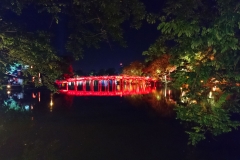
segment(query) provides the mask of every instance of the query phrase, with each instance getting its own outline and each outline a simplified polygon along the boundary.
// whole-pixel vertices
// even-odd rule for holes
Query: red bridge
[[[71,78],[64,80],[57,80],[56,83],[58,85],[60,93],[64,93],[72,95],[85,96],[118,96],[134,94],[147,94],[151,92],[156,89],[155,85],[156,81],[153,79],[148,77],[130,76],[90,76],[88,77],[83,77]]]

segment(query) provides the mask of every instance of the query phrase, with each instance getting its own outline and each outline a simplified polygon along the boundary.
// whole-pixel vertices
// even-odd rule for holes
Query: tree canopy
[[[122,73],[123,75],[138,76],[142,76],[143,74],[143,70],[145,66],[144,64],[139,61],[135,61],[131,63],[129,64],[131,65],[125,66],[124,67]]]
[[[178,118],[189,122],[193,125],[192,129],[189,133],[191,142],[194,144],[203,139],[206,132],[210,132],[216,135],[223,132],[227,132],[239,125],[230,121],[230,113],[233,112],[239,112],[239,86],[235,84],[239,82],[240,78],[239,73],[239,62],[240,56],[239,52],[240,48],[239,41],[240,31],[240,2],[237,0],[210,0],[206,1],[192,0],[168,0],[161,15],[156,19],[160,21],[158,28],[160,32],[160,36],[152,46],[144,53],[149,59],[166,53],[170,53],[172,58],[172,64],[177,65],[177,70],[173,76],[175,80],[174,85],[177,89],[187,84],[188,88],[185,89],[186,97],[190,100],[195,100],[182,107],[177,107]],[[213,79],[212,84],[218,86],[223,93],[214,105],[206,104],[211,102],[206,102],[209,93],[213,91],[213,87],[209,82]],[[216,118],[217,114],[224,123],[220,123]],[[235,108],[234,111],[230,107]],[[230,96],[232,98],[225,98]],[[191,111],[195,112],[189,113]]]
[[[159,57],[154,58],[152,61],[148,62],[148,64],[146,68],[144,70],[145,73],[158,80],[161,79],[162,76],[166,73],[167,73],[168,66],[169,68],[170,66],[170,62],[169,64],[170,58],[171,57],[167,54],[164,54]]]
[[[64,60],[57,56],[56,48],[53,47],[53,34],[50,29],[42,31],[37,28],[34,30],[28,30],[21,21],[17,21],[18,17],[22,17],[22,12],[29,8],[30,8],[40,15],[42,14],[52,18],[52,23],[58,24],[63,15],[67,17],[68,27],[68,37],[66,47],[67,51],[77,59],[83,56],[83,47],[99,47],[101,42],[106,42],[111,46],[111,41],[116,41],[124,45],[122,24],[126,21],[131,22],[131,26],[138,29],[141,25],[141,20],[145,18],[145,9],[143,4],[137,0],[120,1],[118,0],[94,0],[90,1],[86,0],[77,0],[67,1],[53,0],[49,1],[41,0],[38,1],[20,0],[2,0],[0,3],[0,38],[1,36],[0,49],[1,54],[0,61],[0,67],[2,72],[4,72],[7,65],[14,62],[34,66],[33,69],[26,70],[25,75],[37,76],[39,72],[42,73],[43,84],[36,83],[36,85],[45,85],[52,89],[53,82],[62,75],[60,65]],[[14,19],[9,19],[8,13],[17,17]]]

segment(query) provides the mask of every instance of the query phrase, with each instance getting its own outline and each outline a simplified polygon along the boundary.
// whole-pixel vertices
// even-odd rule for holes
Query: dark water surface
[[[44,91],[29,90],[24,92],[23,95],[14,95],[14,92],[10,93],[11,96],[2,93],[1,103],[5,103],[5,107],[1,108],[0,127],[0,160],[16,159],[43,160],[47,159],[72,160],[78,159],[89,160],[191,160],[210,160],[214,159],[221,160],[240,160],[240,137],[239,130],[213,138],[211,136],[194,147],[187,145],[188,138],[185,132],[185,126],[180,124],[180,121],[175,119],[175,114],[171,105],[164,100],[163,97],[157,97],[158,104],[152,95],[120,97],[116,96],[110,97],[78,97],[63,95],[52,95],[48,92]]]

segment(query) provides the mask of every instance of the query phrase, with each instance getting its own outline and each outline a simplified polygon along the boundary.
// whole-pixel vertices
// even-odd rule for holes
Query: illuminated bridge
[[[153,91],[156,87],[155,88],[156,81],[153,79],[148,77],[130,76],[88,76],[90,77],[85,77],[69,78],[65,80],[57,80],[56,83],[58,85],[60,94],[61,93],[65,93],[70,95],[85,96],[118,96],[136,94],[147,94]]]

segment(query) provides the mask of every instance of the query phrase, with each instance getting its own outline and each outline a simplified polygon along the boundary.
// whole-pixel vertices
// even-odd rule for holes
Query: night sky
[[[159,34],[157,30],[157,24],[153,25],[148,24],[145,22],[142,27],[138,30],[132,29],[126,23],[124,26],[124,38],[127,43],[128,48],[124,48],[118,44],[111,42],[111,47],[106,43],[102,43],[100,49],[88,48],[84,48],[84,57],[78,61],[73,63],[74,70],[80,69],[87,72],[93,69],[97,71],[101,69],[113,68],[117,69],[120,68],[120,63],[127,65],[136,60],[144,61],[144,56],[142,56],[142,52],[148,49],[149,46],[154,43]],[[65,49],[65,44],[68,36],[67,31],[67,21],[66,17],[62,16],[60,21],[58,25],[52,23],[52,19],[47,15],[42,14],[38,14],[34,8],[25,9],[20,17],[10,13],[6,14],[9,20],[16,20],[20,23],[26,25],[27,29],[31,31],[38,30],[45,30],[52,31],[55,35],[53,43],[59,55],[66,55],[68,54]],[[143,0],[146,6],[146,10],[152,12],[157,13],[161,10],[163,2],[158,0]]]
[[[156,28],[156,25],[149,25],[145,24],[140,30],[128,29],[125,30],[125,39],[127,42],[127,46],[129,46],[125,48],[117,44],[115,44],[111,43],[111,48],[107,43],[102,45],[100,49],[87,49],[85,50],[83,59],[80,60],[74,63],[74,69],[81,69],[84,71],[89,71],[94,68],[97,72],[100,69],[114,68],[117,69],[120,67],[120,63],[124,64],[122,66],[127,65],[136,60],[144,61],[144,56],[142,56],[142,52],[148,49],[149,46],[155,41],[158,36],[158,32]]]
[[[158,36],[159,36],[159,32],[157,30],[157,24],[151,25],[145,22],[142,27],[138,30],[132,29],[128,26],[124,27],[124,37],[127,43],[128,48],[124,48],[117,44],[111,44],[111,48],[108,44],[103,44],[100,49],[86,49],[84,53],[84,58],[78,61],[73,64],[74,69],[76,70],[80,69],[84,71],[89,71],[93,69],[97,71],[100,69],[114,68],[116,69],[120,68],[120,63],[127,65],[136,60],[144,61],[144,56],[142,56],[142,52],[147,50],[151,44],[153,44]],[[155,0],[143,0],[146,6],[146,10],[155,13],[159,13],[160,9],[161,11],[163,1]]]

